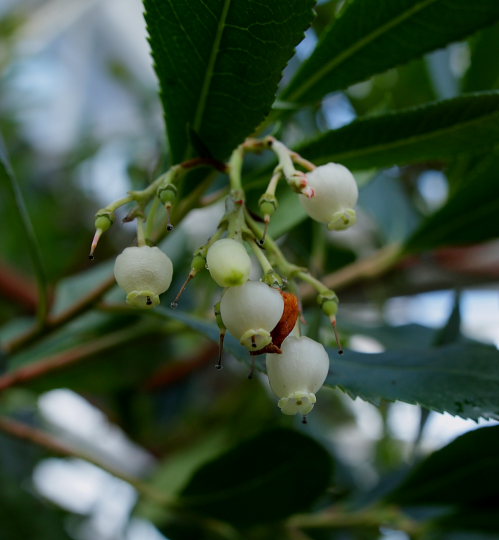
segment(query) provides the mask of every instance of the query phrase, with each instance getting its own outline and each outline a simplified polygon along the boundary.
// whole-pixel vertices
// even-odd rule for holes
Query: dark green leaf
[[[386,498],[390,501],[406,505],[426,505],[430,504],[486,507],[497,506],[499,499],[499,426],[492,426],[474,430],[459,437],[444,448],[432,454],[418,465],[401,484]]]
[[[216,158],[223,159],[254,130],[270,110],[283,69],[312,19],[313,0],[275,0],[271,2],[256,0],[144,0],[145,14],[156,71],[160,84],[172,160],[176,162],[186,159],[193,151],[189,137],[189,130]]]
[[[492,27],[482,31],[472,38],[470,45],[471,51],[471,61],[470,66],[465,75],[462,86],[463,91],[472,92],[499,88],[499,66],[494,62],[490,62],[490,58],[496,58],[499,54],[499,26],[496,25]]]
[[[456,511],[434,521],[432,525],[439,531],[438,540],[499,540],[499,521],[497,518],[497,508],[495,507],[484,509],[465,507],[467,508],[458,508]],[[443,530],[450,531],[479,531],[484,533],[482,534],[467,532],[469,533],[453,534],[448,536],[442,534]],[[436,535],[433,540],[437,540]]]
[[[462,245],[482,242],[499,236],[499,222],[497,218],[499,211],[499,182],[497,182],[497,172],[499,165],[499,154],[491,154],[476,166],[472,171],[468,172],[467,177],[460,185],[459,189],[455,189],[444,206],[427,218],[407,241],[405,248],[409,253],[443,246]]]
[[[324,34],[315,51],[298,72],[281,97],[285,101],[302,103],[320,100],[326,94],[366,79],[370,76],[401,64],[467,36],[482,28],[490,25],[499,19],[499,4],[494,0],[476,0],[472,3],[467,0],[355,0],[347,4],[342,14]]]
[[[332,369],[326,381],[327,385],[338,386],[354,397],[360,397],[377,404],[384,399],[419,404],[430,409],[472,419],[484,418],[499,418],[499,353],[496,348],[474,343],[461,343],[442,347],[428,348],[420,347],[406,348],[375,354],[359,353],[347,350],[340,358],[335,350],[328,350],[332,363]],[[165,310],[157,310],[166,316],[176,318],[213,340],[218,342],[218,330],[216,325],[177,311],[170,313]],[[238,359],[249,362],[248,352],[228,333],[225,344],[226,349]],[[433,339],[433,333],[427,335],[427,339]]]
[[[181,494],[181,503],[187,508],[209,516],[225,520],[240,525],[278,520],[310,506],[328,487],[332,471],[332,462],[328,452],[312,439],[292,430],[276,429],[259,435],[243,443],[197,470]]]
[[[453,158],[458,153],[490,148],[496,144],[499,136],[499,92],[473,94],[384,115],[362,118],[342,128],[329,131],[313,140],[306,142],[297,149],[306,158],[318,164],[332,161],[341,163],[353,169],[368,169],[374,167],[387,167],[393,165],[401,165],[425,160]]]
[[[379,403],[382,399],[397,400],[421,405],[430,409],[474,419],[481,417],[490,418],[499,418],[499,352],[493,347],[476,344],[454,344],[437,348],[398,351],[394,350],[376,354],[367,354],[348,351],[340,358],[331,349],[332,368],[326,382],[330,386],[339,386],[352,396],[358,396],[374,403]]]

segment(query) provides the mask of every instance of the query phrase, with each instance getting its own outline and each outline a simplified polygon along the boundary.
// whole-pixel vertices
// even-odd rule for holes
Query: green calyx
[[[160,300],[158,295],[153,291],[143,290],[139,291],[137,290],[129,292],[126,298],[127,303],[132,306],[140,308],[149,309],[154,307],[160,304]]]
[[[157,190],[157,195],[161,202],[165,205],[169,204],[170,205],[174,203],[176,199],[177,195],[177,187],[173,184],[168,182],[160,185]]]
[[[275,271],[273,270],[268,270],[264,275],[262,281],[268,285],[274,288],[282,288],[284,284],[283,278]]]
[[[114,220],[114,216],[112,212],[107,210],[100,210],[96,213],[95,220],[95,228],[104,232],[108,230],[112,225]]]
[[[276,198],[273,194],[266,192],[260,197],[259,202],[259,206],[260,212],[264,215],[272,216],[275,211],[278,207],[278,202]]]
[[[354,209],[349,208],[338,212],[334,213],[327,225],[328,230],[335,230],[337,231],[344,230],[355,224],[357,220],[356,213]]]
[[[338,310],[339,304],[339,300],[337,296],[333,291],[328,290],[321,293],[317,296],[317,301],[324,313],[330,317],[334,317]]]
[[[202,253],[202,250],[198,250],[194,255],[192,260],[191,263],[191,274],[196,274],[201,271],[206,267],[206,257],[204,253]]]

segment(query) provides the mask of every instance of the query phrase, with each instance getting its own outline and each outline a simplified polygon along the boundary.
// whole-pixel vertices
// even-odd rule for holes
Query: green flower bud
[[[332,291],[325,291],[327,292],[320,293],[317,297],[317,301],[324,313],[330,317],[334,317],[338,310],[339,304],[339,300],[336,294]]]
[[[264,215],[272,216],[275,211],[278,207],[278,202],[275,195],[268,193],[264,193],[259,200],[259,206],[260,212]]]
[[[168,184],[163,184],[159,186],[157,191],[157,195],[161,202],[165,205],[171,205],[175,202],[177,195],[177,189],[175,185],[170,183],[166,183]]]
[[[110,228],[114,221],[114,217],[113,213],[107,210],[100,210],[95,217],[95,229],[99,229],[103,232],[105,232]]]
[[[191,262],[191,274],[196,274],[201,271],[206,267],[206,257],[198,250],[194,255],[194,256]]]

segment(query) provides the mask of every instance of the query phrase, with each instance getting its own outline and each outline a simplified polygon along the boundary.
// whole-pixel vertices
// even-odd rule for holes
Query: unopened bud
[[[96,248],[102,234],[110,228],[113,223],[113,219],[114,215],[111,211],[104,209],[97,212],[95,220],[95,225],[96,231],[92,241],[89,255],[89,259],[92,260],[94,259],[94,252]]]
[[[114,221],[114,217],[113,213],[107,210],[100,210],[95,217],[95,229],[99,229],[103,232],[105,232],[110,228]]]
[[[177,194],[177,189],[175,185],[170,183],[166,183],[159,186],[157,191],[157,195],[161,202],[165,205],[171,205],[175,202]]]
[[[275,195],[268,193],[264,193],[259,200],[259,208],[262,215],[267,216],[271,216],[275,211],[278,207],[278,202]]]
[[[336,294],[332,291],[327,291],[320,293],[317,297],[317,301],[319,305],[325,314],[329,317],[334,317],[338,310],[339,304],[339,300]]]

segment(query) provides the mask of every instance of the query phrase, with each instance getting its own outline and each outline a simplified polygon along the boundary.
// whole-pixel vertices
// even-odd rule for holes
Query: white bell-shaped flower
[[[348,228],[356,222],[356,213],[354,208],[358,199],[358,189],[355,179],[349,169],[337,163],[329,163],[315,169],[307,174],[308,183],[315,190],[315,196],[311,198],[300,195],[301,202],[309,216],[317,221],[326,223],[329,230],[342,230]]]
[[[231,238],[224,238],[213,243],[208,250],[206,258],[207,267],[213,280],[222,287],[230,287],[243,285],[248,280],[251,269],[251,260],[243,244]]]
[[[259,350],[271,342],[271,332],[280,320],[284,309],[284,302],[280,293],[263,282],[253,281],[247,281],[243,286],[231,287],[226,290],[220,302],[220,312],[225,327],[246,347],[250,350]]]
[[[159,304],[159,295],[168,289],[172,280],[173,266],[169,257],[157,247],[141,246],[127,248],[116,258],[114,273],[118,285],[127,292],[127,303],[139,307],[152,307]]]
[[[266,354],[266,361],[267,372],[271,388],[279,398],[278,405],[283,413],[289,415],[299,414],[306,415],[312,410],[316,401],[315,393],[321,388],[327,376],[329,368],[329,357],[323,345],[305,336],[300,337],[288,336],[281,345],[282,354]]]

